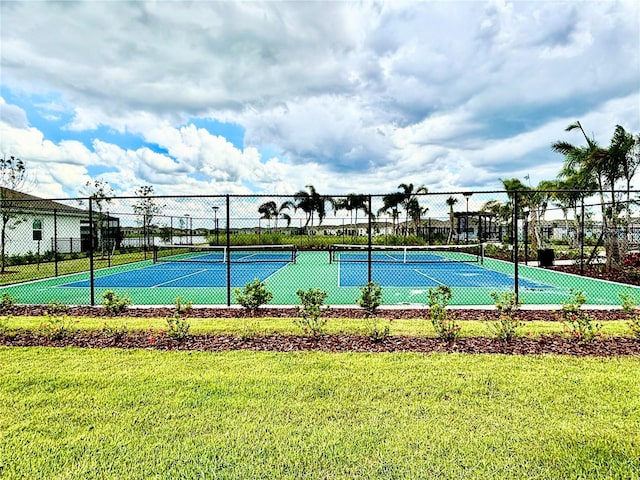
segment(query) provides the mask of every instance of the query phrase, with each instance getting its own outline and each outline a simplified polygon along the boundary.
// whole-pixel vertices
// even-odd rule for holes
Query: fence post
[[[372,216],[370,213],[368,216],[368,278],[368,283],[372,282]],[[368,209],[371,213],[372,199],[371,195],[368,195],[368,205],[369,203]]]
[[[513,226],[513,238],[514,260],[514,289],[515,301],[517,304],[519,297],[519,258],[518,229],[518,213],[519,209],[518,200],[518,191],[514,191],[514,196]]]
[[[580,274],[584,276],[584,253],[585,233],[584,216],[585,218],[584,209],[584,196],[582,196],[581,203],[581,210],[580,231],[581,255],[580,270]]]
[[[92,198],[89,198],[89,229],[90,233],[89,250],[88,252],[89,256],[90,284],[90,302],[91,306],[95,306],[95,293],[94,270],[94,255],[93,240],[94,242],[93,233],[93,213]]]
[[[54,243],[53,247],[54,259],[54,263],[55,277],[59,276],[58,275],[58,251],[57,244],[58,246],[57,229],[57,209],[53,209],[54,231]]]
[[[226,193],[226,241],[227,273],[227,306],[230,307],[231,305],[231,255],[230,248],[231,244],[230,239],[230,195]]]

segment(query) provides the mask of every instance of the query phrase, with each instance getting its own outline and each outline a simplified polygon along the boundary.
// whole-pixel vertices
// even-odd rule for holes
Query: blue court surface
[[[514,285],[514,276],[484,268],[480,265],[451,262],[422,264],[416,263],[386,263],[372,264],[372,280],[382,286],[411,287],[435,287],[439,285],[447,285],[453,287],[476,287],[507,288]],[[366,283],[368,276],[368,268],[366,263],[352,262],[340,263],[340,271],[339,278],[340,286],[358,286]],[[554,287],[519,278],[519,285],[524,288],[537,289],[548,289]]]
[[[222,263],[192,262],[168,262],[146,266],[132,270],[95,276],[95,287],[102,288],[143,287],[149,288],[172,287],[227,287],[227,264]],[[269,262],[265,263],[247,263],[231,264],[231,287],[241,287],[257,278],[264,280],[286,265],[286,262]],[[90,286],[89,279],[61,285],[63,287],[79,287],[86,288]]]

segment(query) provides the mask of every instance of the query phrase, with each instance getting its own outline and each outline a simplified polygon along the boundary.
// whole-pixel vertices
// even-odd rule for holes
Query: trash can
[[[545,249],[538,249],[538,261],[540,267],[548,267],[554,265],[554,250],[549,248]]]

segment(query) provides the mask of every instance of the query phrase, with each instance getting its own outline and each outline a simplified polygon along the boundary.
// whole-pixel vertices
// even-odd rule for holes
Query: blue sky
[[[540,1],[532,2],[476,1],[402,2],[77,2],[0,2],[0,145],[3,154],[21,157],[38,179],[36,195],[55,197],[75,197],[88,180],[99,178],[110,183],[119,194],[132,194],[137,187],[151,184],[159,195],[244,193],[291,194],[312,183],[322,193],[337,194],[355,192],[388,193],[404,182],[427,186],[431,192],[500,189],[500,179],[529,176],[531,184],[557,176],[563,160],[549,148],[557,140],[581,142],[579,135],[563,132],[567,125],[579,119],[589,134],[606,146],[617,123],[637,134],[640,130],[640,6],[634,0],[574,2]]]

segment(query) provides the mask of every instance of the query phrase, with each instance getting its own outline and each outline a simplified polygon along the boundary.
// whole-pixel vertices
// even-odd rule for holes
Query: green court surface
[[[483,262],[440,262],[417,264],[372,263],[372,280],[381,285],[384,305],[426,305],[428,301],[428,289],[442,284],[450,286],[453,294],[450,306],[480,306],[493,305],[492,292],[514,291],[514,267],[513,263],[485,258]],[[113,290],[119,295],[129,297],[134,305],[172,305],[177,297],[197,305],[226,305],[228,297],[226,264],[155,264],[151,260],[95,271],[94,304],[102,304],[101,294],[107,290]],[[298,253],[297,262],[248,263],[231,265],[231,303],[236,304],[233,290],[256,278],[265,281],[268,289],[274,294],[271,305],[299,305],[298,290],[319,289],[327,291],[327,305],[355,305],[360,295],[359,286],[366,284],[369,271],[366,263],[330,262],[327,251],[304,251]],[[621,284],[561,273],[552,270],[520,265],[518,274],[519,282],[519,298],[524,305],[558,305],[569,300],[570,289],[582,290],[587,298],[587,305],[621,306],[620,293],[631,293],[640,299],[640,289]],[[2,292],[7,292],[21,304],[48,304],[55,301],[70,305],[91,305],[91,291],[88,272],[3,287]]]

